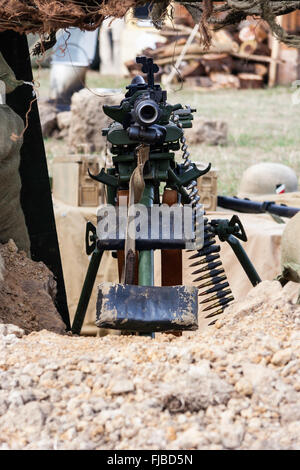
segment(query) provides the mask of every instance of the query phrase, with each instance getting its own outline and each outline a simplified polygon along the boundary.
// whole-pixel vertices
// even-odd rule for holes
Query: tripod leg
[[[89,302],[97,274],[102,257],[104,250],[99,250],[96,248],[92,255],[87,272],[79,300],[74,319],[72,326],[72,333],[79,335],[85,318],[86,312]]]
[[[261,282],[261,280],[253,265],[241,244],[240,244],[239,240],[232,235],[229,235],[226,239],[226,240],[229,244],[233,250],[249,279],[253,286],[257,286],[256,285]]]
[[[154,286],[154,254],[152,249],[147,251],[139,251],[139,263],[138,267],[139,271],[138,273],[139,281],[139,285],[146,286]],[[154,189],[152,185],[146,185],[140,204],[143,204],[147,207],[151,207],[153,205],[154,193]],[[154,333],[139,333],[139,336],[149,336],[154,338]]]

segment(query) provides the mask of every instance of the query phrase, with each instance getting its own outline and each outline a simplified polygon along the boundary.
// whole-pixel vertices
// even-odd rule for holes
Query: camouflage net
[[[119,17],[123,17],[130,8],[140,3],[146,3],[146,1],[139,2],[134,0],[122,0],[121,2],[117,0],[87,0],[83,1],[77,0],[0,0],[0,31],[9,30],[13,30],[20,33],[49,33],[62,28],[75,27],[85,30],[93,30],[97,28],[107,16]]]
[[[25,0],[0,0],[0,31],[11,29],[20,33],[52,33],[61,28],[76,27],[85,30],[95,30],[106,17],[119,18],[124,17],[130,8],[147,4],[147,0]],[[300,1],[280,0],[225,0],[221,3],[213,0],[201,0],[192,2],[177,2],[184,4],[193,17],[196,23],[200,24],[204,43],[209,44],[210,40],[210,28],[218,29],[228,25],[237,24],[248,16],[264,19],[269,25],[272,32],[281,42],[294,47],[300,47],[300,36],[290,34],[281,27],[276,21],[277,16],[283,15],[300,9]],[[150,13],[155,26],[161,27],[165,18],[168,14],[168,6],[175,2],[171,0],[152,0]]]

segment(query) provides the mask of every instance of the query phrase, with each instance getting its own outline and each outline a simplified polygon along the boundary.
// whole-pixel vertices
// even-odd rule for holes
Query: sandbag
[[[23,84],[23,81],[19,80],[17,80],[13,71],[7,63],[0,51],[0,81],[4,82],[6,89],[6,93],[9,93],[15,90],[16,87]]]
[[[24,128],[23,120],[7,105],[0,105],[0,243],[7,243],[9,239],[13,239],[19,250],[24,250],[28,255],[30,251],[30,243],[24,216],[21,206],[20,201],[21,179],[19,174],[20,156],[20,149],[23,142],[22,138],[18,138],[21,134]],[[17,137],[13,139],[11,138],[13,134]]]

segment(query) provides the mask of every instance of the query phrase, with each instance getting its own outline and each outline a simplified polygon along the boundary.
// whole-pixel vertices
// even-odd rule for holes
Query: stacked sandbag
[[[29,253],[30,249],[30,243],[24,216],[20,202],[21,181],[19,173],[20,157],[20,150],[23,140],[19,137],[22,133],[24,127],[22,119],[7,105],[1,105],[0,108],[0,243],[7,243],[9,239],[13,239],[19,249]]]
[[[114,92],[114,90],[107,91],[102,89],[96,89],[92,90],[84,89],[72,95],[70,123],[68,139],[68,143],[72,153],[76,153],[84,151],[86,153],[100,152],[104,150],[106,146],[106,139],[102,135],[101,130],[109,125],[111,121],[103,112],[103,105],[119,105],[124,96],[120,93]]]
[[[6,104],[1,104],[0,107],[0,243],[7,243],[9,239],[13,239],[19,249],[29,253],[30,247],[30,243],[24,216],[20,202],[21,181],[19,173],[20,157],[20,149],[23,142],[22,135],[24,127],[22,119]],[[2,85],[0,93],[8,93],[13,92],[15,88],[23,84],[23,81],[16,79],[13,71],[0,53],[0,84]]]
[[[195,117],[193,121],[193,127],[185,131],[187,140],[189,145],[195,145],[204,143],[208,145],[227,145],[228,137],[228,127],[227,123],[223,121],[213,120],[209,120],[198,117]]]
[[[24,81],[18,80],[16,79],[14,73],[3,57],[3,56],[0,51],[0,81],[1,81],[5,84],[6,92],[7,93],[14,91],[16,87],[22,85]]]

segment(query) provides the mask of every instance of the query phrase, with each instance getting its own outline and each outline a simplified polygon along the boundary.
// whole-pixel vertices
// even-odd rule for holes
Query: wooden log
[[[240,81],[240,88],[243,89],[258,89],[263,87],[263,79],[261,76],[254,74],[244,73],[237,74]]]
[[[188,77],[193,77],[203,75],[205,74],[205,69],[202,63],[198,60],[192,60],[189,64],[183,67],[180,73],[183,80],[184,79]]]
[[[263,77],[264,76],[268,73],[268,68],[266,65],[259,63],[250,62],[242,60],[233,60],[232,72],[237,74],[242,73],[246,73],[255,74]]]
[[[186,86],[190,89],[195,88],[209,88],[213,86],[213,83],[210,77],[204,76],[195,76],[191,77],[187,77],[185,80],[185,82]]]
[[[243,43],[244,42],[252,41],[256,39],[255,32],[253,28],[251,26],[253,25],[247,25],[243,27],[242,27],[240,31],[238,36],[240,41]]]
[[[163,29],[165,30],[160,31],[159,35],[167,38],[171,38],[175,36],[177,38],[185,37],[185,38],[189,36],[189,34],[187,31],[186,34],[183,30],[182,32],[175,29],[169,30]]]
[[[214,84],[221,88],[233,88],[237,89],[240,87],[239,78],[232,74],[219,72],[211,72],[209,76],[213,83]]]
[[[256,55],[249,55],[249,56],[237,53],[231,53],[230,55],[237,58],[242,59],[253,62],[254,61],[265,63],[270,63],[274,61],[271,57]],[[172,56],[163,58],[164,59],[155,59],[155,61],[158,65],[175,64],[176,61],[178,57],[179,56],[173,55]],[[192,60],[196,60],[200,58],[201,58],[201,54],[187,54],[185,57],[185,61]],[[281,64],[283,64],[287,61],[283,60],[276,59],[275,62]]]
[[[249,62],[243,59],[239,59],[233,58],[232,61],[232,73],[236,74],[241,73],[256,73],[255,68],[256,64],[253,62]],[[260,64],[258,65],[263,65],[261,64]]]
[[[208,49],[206,49],[202,46],[198,44],[194,43],[189,46],[186,55],[202,55],[214,53],[215,54],[229,53],[238,52],[233,50],[230,44],[222,43],[214,41]],[[167,57],[176,56],[178,57],[184,48],[184,45],[177,46],[176,43],[171,43],[173,44],[151,51],[149,51],[149,55],[154,58],[162,59]]]
[[[233,50],[238,51],[239,48],[238,43],[235,39],[233,34],[232,34],[227,30],[212,31],[212,41],[220,42],[228,45],[230,42]],[[175,25],[175,28],[171,28],[165,27],[164,30],[161,34],[162,35],[166,34],[178,36],[179,35],[185,35],[188,37],[192,31],[193,28],[181,25]],[[201,40],[203,39],[200,33],[195,34],[195,38]]]
[[[257,47],[255,51],[255,54],[267,56],[271,57],[271,50],[268,44],[264,43],[259,43],[258,42]]]
[[[256,21],[252,23],[245,26],[240,30],[239,34],[239,38],[241,42],[249,41],[250,40],[254,40],[258,43],[261,43],[265,41],[268,37],[268,33],[266,25],[261,21],[258,22]]]
[[[232,68],[233,64],[233,61],[230,55],[225,53],[221,54],[214,54],[210,53],[212,54],[206,54],[202,56],[201,61],[205,69],[206,75],[207,73],[208,76],[211,71],[222,72],[230,72]]]
[[[248,54],[242,54],[237,52],[233,52],[230,54],[234,57],[242,59],[245,59],[249,61],[261,62],[270,63],[274,62],[277,63],[285,63],[285,61],[277,59],[273,59],[273,58],[268,56],[256,54],[252,54],[246,55]]]
[[[256,22],[254,28],[256,41],[260,44],[268,40],[269,31],[269,27],[265,21],[261,21],[261,19],[257,24]]]
[[[167,77],[165,82],[166,88],[168,88],[168,84],[171,83],[176,74],[176,72],[180,67],[183,62],[189,48],[192,44],[197,33],[199,27],[200,26],[196,24],[182,49],[177,60],[176,61],[174,68]]]
[[[198,43],[192,43],[188,48],[186,55],[195,54],[222,53],[227,53],[238,52],[239,49],[238,44],[231,39],[226,35],[222,35],[218,32],[214,34],[210,47],[207,49],[202,45]],[[153,50],[149,50],[148,55],[151,57],[161,59],[172,56],[179,56],[185,46],[185,44],[181,44],[182,41],[174,41],[171,43],[163,46],[159,48]],[[186,41],[183,39],[185,43]]]
[[[245,41],[240,45],[239,52],[239,53],[247,55],[252,54],[256,51],[257,47],[257,43],[256,40],[247,40],[249,41]]]
[[[164,59],[155,59],[155,63],[160,66],[171,64],[174,65],[179,56],[175,56],[171,55],[173,56],[162,58]],[[199,59],[200,56],[196,54],[189,54],[185,56],[185,61],[191,60],[195,60]]]
[[[124,64],[127,68],[130,73],[134,70],[138,68],[138,64],[133,60],[129,60],[130,61],[126,61]]]
[[[187,40],[187,38],[183,37],[179,38],[177,38],[176,41],[176,46],[180,46],[185,44]]]
[[[255,71],[255,75],[256,74],[263,77],[263,76],[267,75],[268,71],[268,69],[265,65],[257,63],[258,64],[254,64]]]

